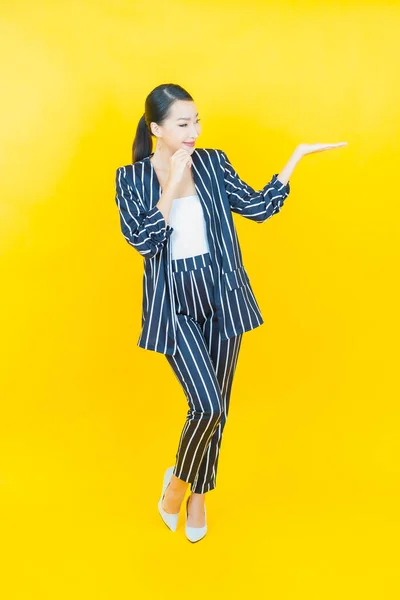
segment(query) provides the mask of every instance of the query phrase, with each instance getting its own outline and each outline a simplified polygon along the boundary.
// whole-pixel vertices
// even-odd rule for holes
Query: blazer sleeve
[[[146,210],[140,198],[137,190],[131,178],[128,179],[125,167],[119,167],[116,172],[116,195],[115,200],[119,210],[121,231],[127,242],[131,245],[145,258],[153,258],[164,246],[166,241],[173,231],[173,227],[167,225],[164,216],[157,206],[155,206],[149,210]]]
[[[232,211],[257,222],[262,223],[272,216],[280,211],[286,198],[290,192],[290,183],[284,184],[277,179],[278,174],[274,174],[272,178],[261,190],[257,191],[241,179],[229,160],[225,152],[219,149],[224,177],[224,183],[231,210]]]

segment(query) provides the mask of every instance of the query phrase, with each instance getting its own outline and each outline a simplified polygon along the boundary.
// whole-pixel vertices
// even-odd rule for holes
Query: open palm
[[[331,144],[323,143],[308,144],[302,143],[297,147],[297,151],[303,156],[307,154],[315,153],[331,149],[338,147],[346,146],[348,142],[339,142],[337,143],[329,143]]]

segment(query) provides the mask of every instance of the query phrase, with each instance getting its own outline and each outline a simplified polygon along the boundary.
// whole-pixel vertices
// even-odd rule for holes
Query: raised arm
[[[153,258],[164,246],[166,241],[174,229],[167,223],[162,213],[156,205],[151,210],[146,210],[140,198],[131,176],[129,176],[125,167],[119,167],[116,172],[116,195],[115,200],[117,204],[119,211],[121,230],[123,235],[128,243],[134,247],[144,258]]]
[[[230,206],[232,211],[257,222],[262,223],[275,214],[280,211],[284,201],[290,192],[290,185],[289,181],[284,185],[277,177],[275,173],[272,178],[261,190],[257,191],[241,179],[229,160],[225,152],[219,149],[218,153],[221,167],[223,172],[225,187]]]

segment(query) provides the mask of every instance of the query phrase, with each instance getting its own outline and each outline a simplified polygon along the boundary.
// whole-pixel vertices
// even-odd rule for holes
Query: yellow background
[[[43,1],[3,5],[0,19],[1,93],[1,390],[2,394],[0,479],[2,595],[6,600],[169,598],[189,594],[191,598],[398,598],[400,442],[399,438],[398,337],[399,192],[397,184],[400,86],[397,74],[399,3],[357,2],[175,2]],[[176,534],[166,528],[156,510],[165,468],[172,465],[187,409],[186,400],[163,355],[136,347],[140,330],[143,259],[122,238],[115,200],[115,168],[131,162],[131,145],[147,94],[158,84],[179,83],[194,96],[203,128],[197,146],[223,148],[242,178],[258,190],[281,170],[299,143],[347,141],[349,146],[303,157],[291,177],[291,192],[281,212],[262,226],[234,215],[246,267],[266,324],[244,335],[221,452],[216,490],[206,496],[209,528],[206,538],[194,546],[184,537],[184,509]]]

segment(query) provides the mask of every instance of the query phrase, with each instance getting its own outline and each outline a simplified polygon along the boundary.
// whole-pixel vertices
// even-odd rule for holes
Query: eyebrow
[[[188,117],[181,117],[176,120],[190,120],[190,118]],[[195,116],[197,117],[199,113],[195,113],[197,114]]]

